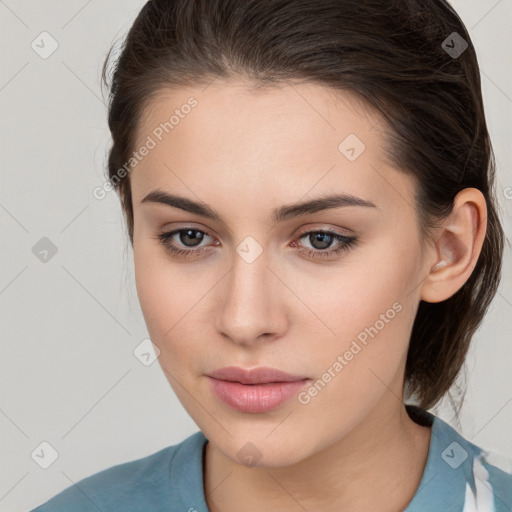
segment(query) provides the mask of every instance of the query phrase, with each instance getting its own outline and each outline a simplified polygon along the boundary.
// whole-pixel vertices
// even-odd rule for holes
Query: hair
[[[107,75],[115,45],[110,48],[103,65],[102,82],[109,90],[108,121],[112,142],[108,157],[108,179],[119,195],[132,248],[134,223],[129,175],[119,179],[119,171],[131,158],[138,129],[147,105],[159,92],[173,87],[206,85],[214,79],[233,80],[244,78],[257,89],[297,79],[323,85],[334,90],[352,92],[380,114],[388,126],[386,156],[396,168],[414,177],[417,185],[416,210],[421,238],[428,241],[433,229],[451,213],[455,195],[466,187],[474,187],[484,194],[487,208],[487,231],[481,252],[473,272],[461,288],[448,299],[437,303],[420,301],[413,326],[406,364],[404,384],[419,406],[425,409],[433,407],[447,392],[454,406],[450,389],[457,381],[473,336],[480,324],[497,290],[501,276],[504,234],[498,215],[494,187],[495,161],[485,117],[477,56],[463,22],[447,0],[217,0],[151,0],[144,5],[124,39],[108,83]],[[468,46],[458,57],[450,55],[442,43],[455,32],[467,42]]]

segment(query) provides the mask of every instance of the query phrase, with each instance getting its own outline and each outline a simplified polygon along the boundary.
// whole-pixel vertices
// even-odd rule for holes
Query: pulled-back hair
[[[133,212],[129,175],[119,179],[119,171],[131,158],[138,129],[149,101],[165,88],[205,85],[217,78],[226,80],[244,78],[256,88],[297,80],[320,84],[335,90],[353,92],[382,116],[388,128],[386,155],[397,169],[414,176],[417,184],[416,208],[420,232],[424,241],[431,241],[432,230],[451,212],[455,195],[467,186],[479,189],[485,197],[487,210],[487,231],[481,252],[472,274],[461,288],[448,299],[437,303],[420,302],[411,335],[404,381],[408,393],[421,408],[430,409],[448,392],[457,381],[473,336],[480,324],[497,290],[500,281],[504,235],[498,215],[494,188],[495,160],[486,124],[477,57],[464,24],[446,0],[151,0],[143,7],[123,41],[112,72],[108,71],[115,45],[110,49],[103,66],[102,82],[109,90],[108,122],[112,137],[108,160],[108,180],[120,196],[130,242],[133,247]],[[461,49],[461,55],[450,53],[449,48]],[[462,52],[464,41],[469,46]]]

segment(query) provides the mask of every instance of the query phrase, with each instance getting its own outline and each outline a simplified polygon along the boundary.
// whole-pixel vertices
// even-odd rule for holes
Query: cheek
[[[306,314],[302,320],[302,328],[311,334],[304,337],[312,340],[315,329],[317,330],[315,349],[316,370],[320,375],[330,370],[338,375],[344,374],[346,378],[332,380],[346,380],[343,384],[348,389],[356,388],[363,382],[369,384],[377,382],[377,377],[371,373],[371,369],[386,382],[390,381],[407,352],[411,326],[416,312],[416,298],[411,291],[417,278],[417,270],[412,249],[406,254],[384,238],[381,244],[375,244],[373,249],[349,261],[343,266],[332,271],[329,277],[294,280],[301,283],[300,296],[307,298],[306,303],[314,315]],[[343,357],[343,370],[336,372],[332,367],[338,360],[338,355]],[[353,396],[357,396],[359,392],[354,391]]]
[[[170,265],[166,264],[161,255],[161,251],[158,247],[153,248],[150,241],[138,243],[134,239],[134,265],[136,289],[146,325],[152,341],[161,351],[160,359],[165,358],[168,347],[166,340],[172,337],[179,319],[183,314],[183,293],[177,292],[177,284],[172,275]]]
[[[135,280],[137,293],[143,314],[149,331],[153,340],[153,334],[160,333],[164,327],[161,323],[164,320],[163,311],[172,311],[166,303],[172,296],[168,293],[165,293],[166,286],[166,282],[163,275],[164,268],[160,265],[155,257],[154,252],[149,249],[146,244],[137,242],[135,238],[134,243],[134,262]]]
[[[329,329],[333,338],[340,337],[348,339],[356,336],[370,326],[375,324],[389,310],[388,317],[395,318],[395,310],[401,306],[392,306],[398,302],[405,308],[404,303],[413,299],[412,294],[408,295],[414,287],[417,271],[412,247],[407,254],[394,244],[394,238],[388,235],[355,252],[342,260],[339,266],[325,267],[307,275],[306,273],[290,275],[289,281],[295,283],[294,290],[304,301],[313,313],[312,320],[318,323],[322,320],[326,336],[324,338],[329,340]]]
[[[404,245],[388,234],[355,254],[343,259],[339,265],[308,266],[308,273],[302,265],[288,263],[277,270],[285,282],[294,283],[293,292],[301,301],[287,302],[289,293],[284,293],[275,305],[282,315],[290,314],[290,329],[297,331],[296,339],[307,343],[302,349],[312,354],[315,372],[320,374],[334,362],[338,355],[359,350],[351,344],[355,341],[362,349],[352,358],[367,365],[372,361],[393,363],[406,348],[413,312],[409,303],[414,296],[406,297],[416,276],[412,248],[408,252],[398,248]],[[170,365],[178,356],[193,357],[194,340],[200,340],[211,330],[215,314],[222,314],[218,309],[212,309],[212,300],[227,300],[218,295],[220,289],[214,289],[222,271],[208,265],[179,263],[173,262],[163,249],[146,234],[142,240],[135,231],[134,242],[135,280],[140,303],[150,337],[161,351],[160,360]],[[364,371],[353,378],[365,377]]]
[[[160,350],[159,363],[172,374],[185,373],[185,369],[198,360],[194,351],[201,349],[194,341],[204,339],[204,319],[202,326],[199,320],[204,317],[203,310],[208,290],[215,283],[205,284],[208,276],[206,271],[203,281],[199,276],[191,280],[189,271],[185,272],[183,266],[169,261],[165,252],[154,242],[155,248],[149,241],[140,244],[134,243],[134,262],[136,289],[148,332],[152,341]],[[187,365],[182,364],[187,360]]]

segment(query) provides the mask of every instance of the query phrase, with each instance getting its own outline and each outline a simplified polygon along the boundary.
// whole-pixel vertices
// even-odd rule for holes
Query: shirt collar
[[[406,405],[406,409],[414,421],[432,426],[431,438],[427,460],[419,486],[413,498],[404,512],[429,512],[433,510],[441,510],[445,512],[462,512],[464,505],[466,488],[466,484],[475,492],[475,484],[473,472],[473,459],[480,449],[465,439],[450,425],[430,412],[414,405]]]

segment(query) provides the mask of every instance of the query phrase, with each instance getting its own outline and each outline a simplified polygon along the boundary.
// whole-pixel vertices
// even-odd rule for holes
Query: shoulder
[[[421,512],[433,510],[442,510],[446,512],[512,512],[512,458],[491,450],[487,450],[474,443],[441,418],[424,409],[408,406],[408,411],[412,418],[420,424],[432,426],[432,433],[427,461],[419,488],[405,512]]]
[[[512,512],[512,458],[498,452],[477,447],[475,456],[473,459],[473,474],[475,478],[475,493],[467,493],[466,501],[470,503],[477,502],[478,496],[486,493],[492,496],[495,512]]]
[[[195,468],[195,476],[198,476],[198,465],[201,461],[203,445],[207,442],[201,431],[191,435],[181,442],[139,459],[112,466],[83,479],[68,487],[52,498],[30,512],[89,512],[101,510],[143,510],[147,512],[159,510],[162,502],[174,503],[174,498],[184,483],[184,468]]]
[[[512,512],[512,458],[494,451],[486,449],[472,442],[439,418],[436,418],[437,425],[439,461],[447,472],[444,479],[453,484],[452,491],[459,489],[462,495],[462,512]]]

